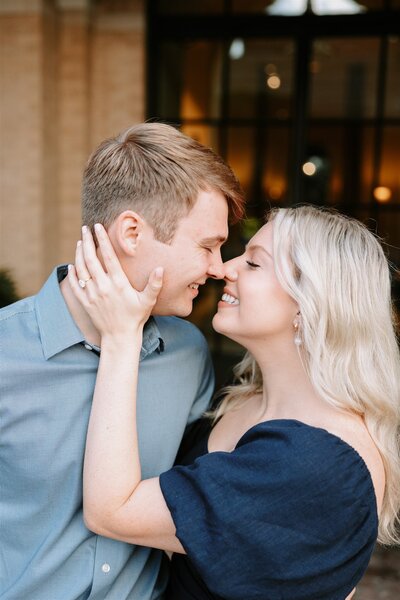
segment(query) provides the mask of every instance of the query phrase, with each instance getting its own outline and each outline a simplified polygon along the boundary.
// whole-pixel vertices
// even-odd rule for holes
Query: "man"
[[[55,269],[39,293],[0,311],[0,419],[1,425],[0,448],[1,481],[0,600],[155,600],[162,597],[165,582],[160,553],[147,548],[133,546],[94,535],[85,528],[82,518],[82,467],[86,432],[100,349],[99,335],[84,309],[76,301],[69,286],[65,265]],[[152,317],[147,324],[144,333],[141,360],[138,407],[138,425],[144,477],[155,476],[172,466],[185,425],[197,418],[207,407],[213,387],[213,376],[205,340],[192,324],[168,315],[187,316],[200,286],[210,277],[222,277],[220,248],[227,236],[228,215],[233,222],[243,215],[243,198],[239,184],[229,167],[211,151],[166,124],[149,123],[132,127],[115,139],[104,141],[90,158],[83,177],[83,223],[91,227],[98,221],[105,225],[124,270],[133,285],[141,290],[154,266],[164,266],[164,284]]]

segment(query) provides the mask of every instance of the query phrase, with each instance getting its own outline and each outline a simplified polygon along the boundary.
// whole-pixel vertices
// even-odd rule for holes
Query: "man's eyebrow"
[[[266,248],[258,244],[247,244],[245,247],[246,250],[260,250],[267,254],[269,258],[270,257],[272,260],[272,256],[266,249]]]
[[[199,242],[204,245],[208,245],[212,246],[217,244],[218,243],[222,243],[226,242],[227,238],[223,236],[213,236],[215,237],[204,238]]]

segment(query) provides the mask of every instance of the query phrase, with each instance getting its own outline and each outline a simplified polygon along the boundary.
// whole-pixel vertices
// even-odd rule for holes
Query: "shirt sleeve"
[[[175,467],[160,476],[161,489],[176,526],[176,533],[189,558],[212,593],[238,600],[262,600],[267,590],[269,600],[303,600],[344,599],[364,573],[376,536],[376,524],[371,506],[371,481],[360,463],[360,457],[350,448],[329,448],[292,430],[264,427],[260,424],[245,434],[233,452],[214,452],[200,457],[189,467]],[[339,476],[336,461],[343,459],[338,453],[344,452],[346,477]],[[354,468],[355,479],[349,490],[348,469]],[[334,461],[331,450],[335,450]]]

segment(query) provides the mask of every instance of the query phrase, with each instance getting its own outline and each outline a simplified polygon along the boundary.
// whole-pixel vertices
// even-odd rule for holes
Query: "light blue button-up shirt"
[[[68,310],[60,290],[59,282],[65,273],[65,267],[59,267],[52,274],[38,295],[20,301],[0,311],[0,600],[153,600],[162,598],[166,572],[161,568],[162,552],[96,536],[85,528],[82,517],[82,467],[86,433],[99,358],[97,353],[84,345],[85,341]],[[201,415],[207,406],[213,389],[213,374],[206,341],[192,324],[174,317],[155,317],[150,319],[144,331],[139,378],[137,419],[143,478],[157,476],[172,466],[186,424]],[[114,401],[110,396],[110,411]]]

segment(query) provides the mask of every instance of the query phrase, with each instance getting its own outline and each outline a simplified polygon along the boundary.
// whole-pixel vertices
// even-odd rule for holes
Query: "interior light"
[[[354,0],[311,0],[311,9],[314,14],[319,15],[350,14],[356,14],[365,12],[366,8],[358,3]],[[303,14],[306,12],[308,5],[308,0],[275,0],[270,5],[265,8],[265,12],[270,15],[293,16],[298,16]]]
[[[353,0],[311,0],[312,12],[317,15],[353,14],[357,14],[365,12],[366,8]]]
[[[309,161],[303,164],[302,169],[305,175],[309,176],[313,176],[316,172],[317,169],[315,164],[313,162]]]
[[[306,11],[307,7],[307,0],[274,0],[274,2],[265,8],[265,12],[271,15],[293,16],[297,16],[302,14]]]
[[[391,199],[392,195],[392,192],[390,188],[385,186],[378,186],[374,188],[373,193],[375,199],[379,202],[383,203],[387,202]]]
[[[277,201],[281,199],[283,194],[283,190],[281,185],[277,184],[274,184],[268,188],[268,194],[271,199]]]
[[[275,64],[270,63],[265,66],[265,72],[267,75],[271,75],[276,74],[277,70],[277,68]]]
[[[244,40],[240,38],[235,38],[232,42],[229,49],[229,55],[232,60],[237,60],[243,57],[243,56],[245,52],[245,47]]]
[[[279,76],[275,74],[271,75],[267,78],[267,85],[269,88],[274,90],[279,89],[279,88],[281,85],[281,80]]]

